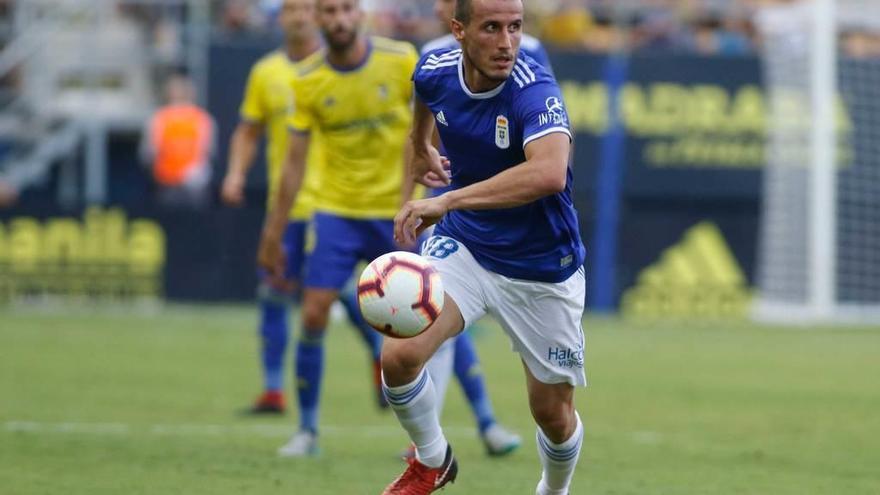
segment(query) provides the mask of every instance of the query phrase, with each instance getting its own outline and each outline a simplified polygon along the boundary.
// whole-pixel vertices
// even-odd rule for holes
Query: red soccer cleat
[[[457,462],[452,453],[451,447],[448,446],[443,464],[437,468],[430,468],[422,464],[415,458],[407,460],[409,465],[405,472],[387,487],[381,495],[427,495],[438,490],[448,483],[453,482],[456,478],[458,469]]]
[[[279,391],[267,391],[262,394],[248,411],[249,414],[283,414],[285,411],[285,403],[283,393]]]

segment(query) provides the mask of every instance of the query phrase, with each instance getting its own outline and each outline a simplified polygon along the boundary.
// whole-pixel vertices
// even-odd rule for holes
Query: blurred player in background
[[[303,334],[297,346],[296,369],[299,386],[300,429],[278,453],[285,456],[313,455],[317,450],[319,400],[324,358],[323,341],[331,306],[360,260],[370,260],[390,251],[401,249],[393,240],[393,215],[412,192],[413,182],[404,190],[404,147],[410,127],[412,87],[410,80],[418,55],[410,44],[376,37],[368,38],[360,32],[364,16],[357,0],[317,0],[317,17],[326,48],[300,63],[294,86],[294,103],[290,121],[289,144],[280,188],[266,221],[258,254],[260,265],[276,275],[284,272],[283,242],[287,212],[306,186],[307,155],[317,139],[322,145],[322,191],[317,200],[313,222],[317,242],[306,267],[302,308],[303,316]]]
[[[241,121],[232,136],[228,170],[222,186],[221,197],[228,206],[241,206],[244,202],[244,190],[247,172],[253,164],[261,137],[267,135],[268,198],[270,206],[277,195],[283,162],[288,146],[287,118],[292,104],[292,84],[297,75],[296,64],[321,48],[321,40],[315,24],[315,0],[284,0],[277,18],[285,36],[285,44],[257,62],[250,73],[240,113]],[[289,336],[288,325],[288,308],[298,293],[304,263],[308,223],[311,218],[316,198],[320,193],[320,146],[312,145],[308,159],[309,165],[301,191],[287,217],[287,223],[282,236],[287,264],[282,275],[274,278],[264,271],[259,289],[261,350],[264,381],[264,390],[250,410],[254,413],[282,413],[285,408],[283,389],[284,361]],[[376,369],[381,343],[379,335],[363,321],[350,295],[344,299],[351,319],[367,342]],[[376,378],[378,398],[383,399]]]
[[[438,319],[427,331],[411,339],[385,339],[382,356],[386,395],[400,422],[417,448],[407,470],[384,490],[386,494],[422,495],[432,493],[455,479],[458,465],[440,427],[433,380],[423,367],[443,343],[489,312],[501,323],[524,364],[530,408],[536,422],[538,450],[543,470],[537,495],[566,495],[579,457],[583,428],[573,404],[574,387],[586,385],[583,367],[584,340],[581,325],[585,296],[584,248],[579,235],[577,214],[572,205],[570,158],[571,134],[559,87],[550,72],[533,59],[519,53],[523,14],[521,0],[458,0],[452,30],[462,48],[431,51],[420,60],[413,78],[416,96],[410,171],[423,184],[434,187],[450,184],[441,155],[432,143],[436,125],[447,152],[453,190],[432,198],[407,202],[395,218],[395,238],[410,243],[419,232],[436,223],[436,229],[421,251],[441,274],[448,298]]]

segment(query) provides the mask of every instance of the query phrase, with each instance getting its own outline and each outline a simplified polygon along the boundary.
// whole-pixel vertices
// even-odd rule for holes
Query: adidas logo
[[[703,316],[746,317],[749,309],[751,294],[745,277],[719,228],[712,222],[701,222],[685,232],[681,241],[665,250],[657,261],[643,270],[638,277],[636,285],[623,293],[621,308],[623,314],[629,316]]]
[[[436,116],[437,121],[441,124],[445,126],[449,126],[448,125],[444,112],[441,110]]]

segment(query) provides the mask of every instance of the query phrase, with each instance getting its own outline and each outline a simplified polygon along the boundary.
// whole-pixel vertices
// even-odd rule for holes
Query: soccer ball
[[[357,291],[359,306],[366,321],[379,332],[393,338],[409,338],[420,334],[436,320],[444,304],[444,289],[438,272],[422,257],[411,252],[397,251],[380,256],[370,263],[364,270],[359,280]]]

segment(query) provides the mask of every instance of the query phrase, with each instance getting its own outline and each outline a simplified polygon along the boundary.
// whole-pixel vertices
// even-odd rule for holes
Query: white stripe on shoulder
[[[533,82],[524,72],[520,66],[515,65],[512,72],[516,76],[518,76],[518,79],[523,83],[519,85],[521,88]]]
[[[444,60],[457,57],[461,55],[461,49],[457,49],[446,53],[439,56],[432,54],[428,56],[428,61],[439,60]]]
[[[536,76],[532,70],[531,70],[526,62],[520,59],[517,59],[517,66],[521,67],[525,72],[529,79],[529,82],[535,82]]]
[[[513,77],[519,88],[523,88],[525,84],[524,83],[518,74],[516,70],[515,70],[511,73]]]
[[[440,57],[429,58],[421,67],[421,69],[429,70],[438,68],[457,64],[461,57],[460,51],[456,52],[451,52]]]
[[[428,70],[434,70],[445,67],[457,66],[460,60],[456,59],[455,60],[445,61],[441,63],[431,65],[425,64],[419,69]]]
[[[561,133],[566,134],[571,141],[572,137],[570,130],[568,128],[560,126],[555,127],[549,128],[531,135],[527,137],[523,140],[523,149],[530,142],[545,136],[555,133]]]

